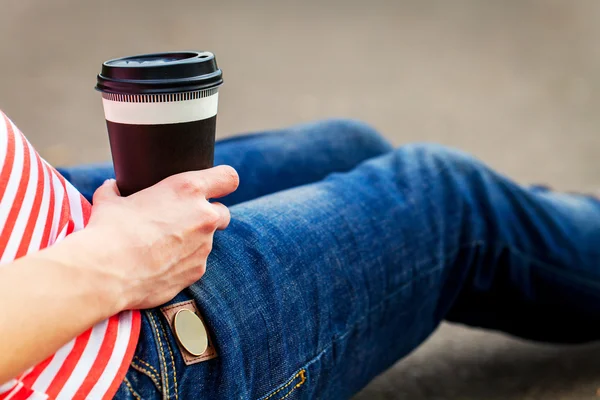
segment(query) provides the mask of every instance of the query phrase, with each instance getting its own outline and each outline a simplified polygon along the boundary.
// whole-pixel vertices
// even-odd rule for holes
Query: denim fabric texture
[[[240,190],[222,201],[231,207],[232,220],[228,230],[217,232],[205,276],[168,304],[194,299],[206,322],[220,357],[186,367],[174,337],[159,310],[145,310],[139,346],[126,379],[117,393],[117,399],[348,399],[372,379],[421,344],[444,319],[548,342],[576,343],[600,339],[600,203],[591,198],[517,185],[464,153],[431,144],[406,145],[395,150],[370,127],[354,121],[332,120],[225,140],[216,145],[216,164],[231,164],[240,173]],[[113,172],[109,164],[60,170],[87,197]]]

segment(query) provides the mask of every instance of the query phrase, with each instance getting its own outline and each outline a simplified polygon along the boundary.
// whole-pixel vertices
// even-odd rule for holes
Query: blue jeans
[[[373,378],[421,344],[444,319],[542,341],[576,343],[600,339],[600,203],[591,198],[519,186],[468,155],[439,146],[422,144],[404,146],[395,150],[371,128],[357,122],[329,121],[220,141],[216,148],[216,164],[232,164],[240,173],[241,188],[223,201],[231,207],[232,221],[228,230],[217,233],[205,277],[178,295],[171,303],[194,300],[208,325],[219,357],[186,367],[174,337],[159,310],[145,310],[141,336],[134,361],[117,395],[118,399],[343,399],[351,397]],[[109,165],[61,171],[87,196],[113,172]]]

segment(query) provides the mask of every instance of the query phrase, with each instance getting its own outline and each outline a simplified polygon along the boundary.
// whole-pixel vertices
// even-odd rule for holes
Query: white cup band
[[[118,123],[136,125],[152,125],[171,124],[189,122],[203,120],[213,117],[217,114],[218,102],[218,93],[215,93],[210,96],[180,101],[156,102],[126,102],[111,100],[104,97],[102,98],[106,121]]]

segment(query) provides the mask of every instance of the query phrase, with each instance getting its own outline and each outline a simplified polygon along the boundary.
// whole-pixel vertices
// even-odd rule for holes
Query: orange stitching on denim
[[[157,385],[158,383],[156,379],[157,379],[157,375],[147,369],[146,369],[138,364],[137,365],[135,360],[132,360],[131,365],[135,369],[143,373],[153,380]]]
[[[131,367],[148,376],[154,383],[161,392],[162,390],[162,386],[158,380],[157,379],[157,375],[154,374],[148,370],[143,368],[134,361],[131,362]]]
[[[279,400],[283,400],[285,399],[293,393],[293,392],[304,384],[306,380],[304,372],[304,370],[303,369],[300,373],[301,377],[301,381],[297,384],[284,396],[279,399]]]
[[[268,400],[270,399],[278,393],[284,390],[294,382],[299,375],[301,378],[300,382],[293,387],[291,389],[284,397],[279,398],[279,400],[282,400],[288,397],[291,393],[304,384],[306,380],[305,373],[305,369],[302,369],[295,375],[282,387],[263,399],[264,400]]]
[[[175,362],[170,344],[167,333],[162,323],[159,320],[159,324],[161,329],[165,336],[165,340],[168,347],[169,352],[172,363],[173,370],[174,376],[174,383],[175,399],[178,400],[178,393],[177,382],[176,367]]]
[[[135,356],[134,359],[140,362],[150,369],[154,372],[156,376],[160,376],[160,373],[151,365],[137,356]]]
[[[165,381],[166,397],[168,398],[170,397],[169,388],[168,376],[168,372],[166,364],[166,358],[164,352],[163,346],[162,345],[162,341],[160,338],[160,334],[157,327],[153,317],[151,313],[148,313],[149,318],[153,326],[156,333],[160,348],[160,356],[162,356],[162,361],[165,371]]]
[[[128,389],[132,395],[136,400],[142,400],[142,399],[133,389],[128,379],[124,377],[124,381]]]

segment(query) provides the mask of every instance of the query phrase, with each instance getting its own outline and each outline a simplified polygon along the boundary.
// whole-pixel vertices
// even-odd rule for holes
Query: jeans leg
[[[236,192],[220,200],[227,205],[232,205],[281,190],[318,181],[333,172],[342,172],[350,170],[363,161],[393,150],[392,146],[372,128],[361,122],[349,120],[326,120],[313,123],[299,125],[284,129],[241,136],[218,141],[215,148],[215,165],[231,164],[240,174],[240,186]],[[68,180],[90,201],[95,191],[106,179],[114,178],[114,171],[111,163],[102,163],[66,168],[59,168],[59,172]]]
[[[172,394],[176,386],[180,398],[233,399],[346,399],[361,389],[374,377],[414,349],[448,316],[457,321],[506,331],[542,340],[578,341],[600,339],[600,205],[587,198],[526,189],[497,174],[467,155],[437,146],[413,145],[368,161],[348,173],[334,174],[320,182],[265,196],[232,207],[232,223],[226,231],[217,233],[205,276],[179,296],[196,301],[212,333],[219,358],[185,367],[172,336],[168,340],[174,350],[171,369],[166,369]]]

